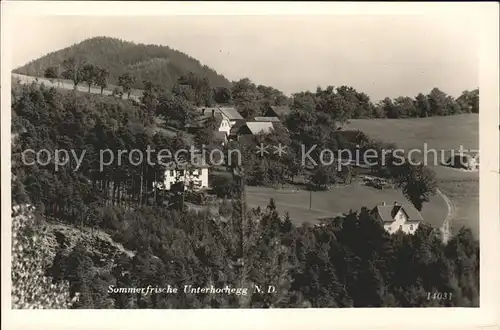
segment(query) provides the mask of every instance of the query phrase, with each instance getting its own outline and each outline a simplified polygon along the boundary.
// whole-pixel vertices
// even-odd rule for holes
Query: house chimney
[[[394,201],[394,206],[399,206],[399,203],[396,201]]]
[[[212,117],[214,117],[215,111],[216,110],[212,109]]]
[[[205,108],[202,108],[202,115],[206,114],[205,113]]]
[[[382,206],[386,206],[386,202],[384,202],[386,201],[382,202]]]

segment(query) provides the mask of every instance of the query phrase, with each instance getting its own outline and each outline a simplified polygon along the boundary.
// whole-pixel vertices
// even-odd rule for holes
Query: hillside
[[[61,65],[63,61],[71,57],[106,68],[110,72],[109,83],[116,85],[119,76],[127,72],[136,77],[136,82],[133,88],[143,88],[142,81],[147,80],[165,87],[172,87],[179,77],[189,72],[208,77],[211,86],[222,86],[227,87],[231,84],[226,78],[207,66],[203,65],[197,60],[181,52],[167,46],[138,44],[108,37],[95,37],[63,49],[50,53],[23,66],[14,70],[15,73],[33,76],[42,77],[47,67]]]
[[[424,150],[436,149],[438,157],[437,161],[446,160],[451,150],[459,150],[461,145],[465,150],[477,150],[479,146],[479,116],[475,114],[460,114],[462,115],[442,116],[427,118],[385,119],[351,119],[346,128],[360,130],[371,137],[384,141],[394,141],[398,147],[408,151],[412,149],[421,150],[422,154],[414,153],[415,159],[423,160]],[[427,165],[432,167],[436,174],[440,189],[448,196],[453,204],[454,213],[451,222],[452,231],[456,232],[460,227],[465,226],[471,228],[474,234],[479,238],[479,173],[463,171],[442,166],[434,162],[432,153],[429,153]]]

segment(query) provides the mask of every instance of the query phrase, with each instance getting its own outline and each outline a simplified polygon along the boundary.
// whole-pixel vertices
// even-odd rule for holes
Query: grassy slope
[[[399,147],[407,151],[413,148],[424,150],[424,143],[427,143],[427,149],[433,148],[439,151],[444,150],[444,154],[448,154],[447,150],[457,149],[462,145],[464,149],[479,149],[479,116],[475,114],[460,115],[441,117],[405,119],[367,119],[351,120],[346,128],[359,129],[371,137],[388,142],[394,142]],[[479,172],[465,172],[433,164],[428,164],[435,170],[440,189],[449,196],[456,208],[456,214],[451,223],[451,228],[454,232],[463,225],[470,227],[477,236],[479,236]]]
[[[371,187],[365,186],[358,182],[353,181],[353,184],[345,187],[333,187],[328,191],[320,191],[312,193],[312,210],[309,210],[309,203],[310,193],[304,190],[300,190],[293,192],[290,190],[276,190],[272,188],[256,187],[247,187],[247,201],[251,207],[266,207],[269,202],[270,197],[274,198],[278,211],[283,215],[288,211],[293,222],[299,225],[304,221],[315,223],[318,219],[331,217],[349,212],[349,210],[358,211],[363,206],[371,208],[385,201],[388,205],[396,201],[403,205],[409,203],[398,189],[389,189],[379,190]],[[447,211],[446,205],[442,198],[438,196],[433,196],[430,203],[424,205],[422,213],[428,223],[437,228],[441,226],[446,215]]]

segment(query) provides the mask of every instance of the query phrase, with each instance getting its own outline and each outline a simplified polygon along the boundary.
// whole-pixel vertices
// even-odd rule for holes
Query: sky
[[[188,54],[232,80],[248,77],[255,83],[272,86],[288,94],[306,90],[316,91],[316,87],[349,85],[377,100],[387,97],[414,96],[421,92],[427,93],[435,86],[456,97],[464,90],[478,88],[478,64],[479,31],[476,23],[461,15],[427,15],[331,15],[187,16],[140,17],[72,16],[34,16],[27,20],[17,20],[13,22],[12,67],[18,67],[45,54],[95,36],[109,36],[140,43],[165,45]]]

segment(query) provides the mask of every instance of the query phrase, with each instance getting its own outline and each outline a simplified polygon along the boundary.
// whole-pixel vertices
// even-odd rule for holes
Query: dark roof
[[[405,205],[402,207],[404,212],[407,214],[409,221],[423,221],[423,218],[420,212],[412,205]]]
[[[213,133],[214,138],[217,139],[222,140],[224,140],[222,141],[227,140],[227,136],[225,132],[221,131],[217,131]]]
[[[223,115],[224,116],[230,120],[234,120],[243,119],[243,118],[239,113],[236,108],[232,107],[220,107],[219,109],[220,111]]]
[[[256,135],[263,132],[264,133],[270,133],[274,128],[273,123],[271,122],[248,122],[243,126],[246,126],[251,133],[252,134]]]
[[[196,112],[200,114],[204,112],[205,115],[210,114],[211,116],[212,111],[221,115],[225,118],[232,121],[240,119],[244,119],[243,118],[238,112],[236,108],[232,107],[198,107],[197,109],[196,107]]]
[[[186,127],[200,128],[205,126],[210,119],[212,118],[212,113],[209,111],[204,113],[206,114],[198,114],[191,120],[186,124]],[[215,113],[213,118],[216,118],[219,125],[221,120],[222,122],[222,115],[219,113]]]
[[[373,210],[373,212],[378,213],[383,222],[393,222],[396,215],[401,208],[408,217],[409,221],[422,221],[423,219],[420,213],[414,206],[410,205],[377,205]]]
[[[230,134],[237,134],[238,130],[244,125],[245,125],[246,121],[243,119],[238,119],[240,120],[236,120],[234,125],[231,127]]]
[[[280,122],[280,119],[277,117],[272,117],[258,116],[253,118],[254,121],[269,122]]]
[[[397,213],[399,210],[399,206],[389,205],[379,205],[374,208],[374,210],[380,217],[384,222],[390,222],[394,221],[394,217]]]
[[[277,116],[282,116],[287,114],[290,113],[291,110],[290,110],[289,106],[270,106],[270,110],[272,111],[266,111],[266,116],[272,116],[271,113],[272,112]]]

